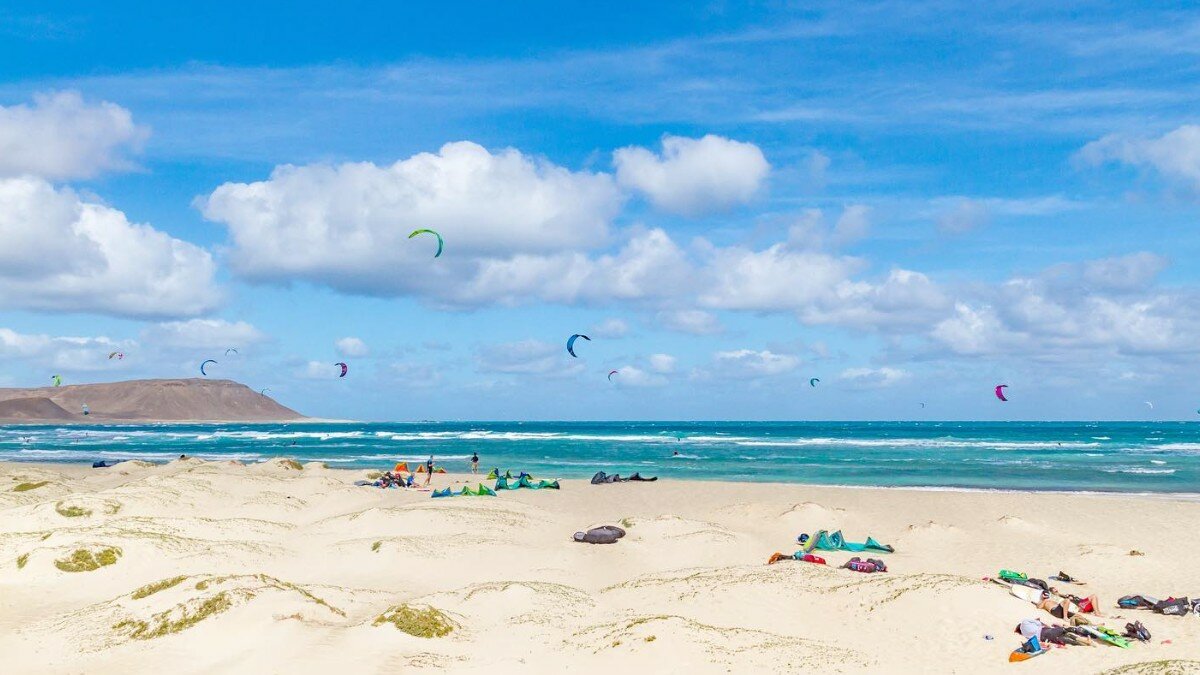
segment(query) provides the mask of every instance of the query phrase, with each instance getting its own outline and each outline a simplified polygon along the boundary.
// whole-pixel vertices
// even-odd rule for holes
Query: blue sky
[[[194,375],[204,357],[222,361],[214,374],[246,382],[311,415],[363,419],[1187,419],[1196,414],[1200,311],[1196,223],[1200,190],[1199,12],[1178,3],[870,3],[606,3],[603,7],[564,3],[404,3],[403,7],[209,3],[197,8],[110,3],[98,9],[54,2],[0,11],[0,385],[36,387],[58,372],[69,382]],[[434,227],[446,236],[446,254],[434,261],[429,241],[405,239],[417,227]],[[572,360],[563,344],[576,331],[593,335]],[[1010,384],[1010,404],[991,397],[999,382]],[[352,365],[346,380],[334,378],[340,360]]]

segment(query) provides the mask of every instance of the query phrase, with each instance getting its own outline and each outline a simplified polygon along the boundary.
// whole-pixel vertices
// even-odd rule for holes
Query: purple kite
[[[335,364],[335,365],[340,367],[341,371],[339,377],[340,378],[345,377],[348,371],[348,365],[344,362],[339,362]]]
[[[1008,401],[1004,394],[1003,390],[1009,386],[1005,384],[1001,384],[996,386],[994,391],[997,398],[1002,401]]]

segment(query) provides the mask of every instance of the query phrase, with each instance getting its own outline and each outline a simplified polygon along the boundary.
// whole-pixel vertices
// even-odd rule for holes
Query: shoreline
[[[782,481],[776,480],[746,480],[739,477],[704,478],[665,475],[658,478],[661,482],[705,484],[736,484],[749,486],[796,487],[814,489],[904,491],[920,493],[934,493],[938,492],[992,494],[1086,496],[1157,499],[1200,503],[1200,492],[1169,492],[1102,490],[1078,490],[1023,488],[985,488],[953,486],[863,485]],[[395,461],[382,461],[375,465],[352,467],[343,466],[329,460],[311,459],[302,460],[283,454],[256,460],[247,460],[239,458],[220,458],[215,455],[203,453],[189,457],[209,464],[236,461],[248,466],[264,464],[280,460],[289,460],[304,464],[327,464],[325,471],[356,473],[387,470]],[[45,459],[27,460],[2,459],[0,469],[7,465],[36,467],[47,470],[76,469],[86,472],[99,471],[104,469],[94,469],[84,460],[66,460],[59,462]],[[105,468],[112,468],[124,461],[140,461],[162,466],[178,460],[146,459],[131,456]],[[590,476],[580,475],[554,475],[556,479],[588,483]],[[446,472],[446,476],[467,477],[473,474],[462,472]],[[484,473],[479,474],[481,480],[487,480]],[[399,460],[411,463],[417,460]]]

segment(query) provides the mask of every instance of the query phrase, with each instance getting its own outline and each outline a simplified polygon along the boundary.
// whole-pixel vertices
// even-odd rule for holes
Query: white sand
[[[1200,672],[1200,619],[1114,609],[1120,594],[1200,595],[1200,572],[1194,553],[1200,503],[1161,498],[823,488],[797,485],[668,481],[592,486],[583,481],[564,481],[562,490],[504,492],[498,497],[429,499],[429,493],[352,487],[366,472],[329,470],[313,464],[298,472],[277,462],[248,466],[191,460],[158,467],[128,463],[107,470],[0,463],[0,671],[5,673],[114,672],[391,672],[420,669],[466,672],[875,672]],[[1073,590],[1099,593],[1115,629],[1140,618],[1155,638],[1126,650],[1106,646],[1057,649],[1028,663],[1008,664],[1007,655],[1021,642],[1012,629],[1024,617],[1052,618],[980,579],[1006,566],[1042,578],[1061,569],[1090,582]],[[871,536],[897,547],[887,574],[867,575],[801,563],[764,564],[772,551],[792,552],[797,533],[840,527],[852,541]],[[373,620],[390,607],[403,604],[436,606],[459,625],[443,638],[419,638]],[[95,551],[119,547],[117,563],[87,572],[61,572],[54,563],[81,548]],[[573,531],[626,519],[629,536],[613,546],[572,543]],[[147,630],[172,621],[179,631],[145,640],[130,637],[140,620]],[[146,597],[132,597],[138,587],[179,576],[186,578]],[[433,486],[461,485],[465,477],[438,475]],[[846,561],[851,553],[823,553],[832,565]],[[31,491],[13,492],[18,483],[50,482]],[[1122,666],[1168,660],[1178,663],[1120,670]]]

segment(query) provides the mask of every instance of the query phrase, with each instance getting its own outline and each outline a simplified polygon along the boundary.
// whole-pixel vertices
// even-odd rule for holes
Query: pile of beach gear
[[[1015,629],[1024,642],[1008,656],[1010,662],[1024,661],[1045,654],[1053,644],[1060,647],[1106,645],[1128,650],[1136,641],[1147,642],[1152,638],[1150,632],[1140,621],[1128,622],[1123,632],[1099,623],[1097,596],[1082,597],[1061,592],[1043,580],[1030,577],[1022,572],[1004,569],[994,577],[985,579],[1008,589],[1010,595],[1026,601],[1049,613],[1063,624],[1047,624],[1037,617],[1022,620]],[[1142,608],[1151,609],[1167,615],[1186,613],[1190,607],[1187,598],[1158,601],[1142,596],[1125,596],[1118,601],[1118,607],[1129,609]],[[1061,572],[1048,578],[1066,584],[1083,585],[1081,581]]]
[[[840,530],[831,533],[827,530],[819,530],[813,536],[803,532],[797,539],[801,548],[792,554],[775,553],[767,560],[770,565],[785,560],[792,560],[823,565],[827,564],[825,558],[817,555],[813,551],[840,551],[878,553],[895,553],[893,546],[880,543],[869,535],[864,543],[848,542]],[[841,568],[860,573],[888,572],[888,567],[883,560],[876,558],[863,559],[855,555],[844,563]]]

